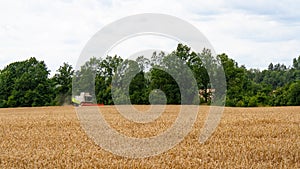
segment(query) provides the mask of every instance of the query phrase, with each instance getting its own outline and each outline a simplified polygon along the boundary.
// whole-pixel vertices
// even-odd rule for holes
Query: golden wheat
[[[198,144],[198,138],[206,116],[210,107],[200,106],[199,114],[193,129],[185,139],[172,149],[160,155],[146,158],[137,159],[133,159],[117,156],[102,149],[91,141],[80,126],[74,107],[17,108],[15,109],[0,109],[0,168],[300,168],[300,107],[247,108],[225,108],[221,122],[213,135],[203,144]],[[178,106],[167,106],[166,110],[161,117],[154,121],[146,124],[133,123],[123,118],[113,106],[103,106],[101,111],[109,124],[119,132],[132,137],[149,137],[154,136],[164,131],[172,125],[178,114]],[[148,109],[147,106],[136,106],[139,110]]]

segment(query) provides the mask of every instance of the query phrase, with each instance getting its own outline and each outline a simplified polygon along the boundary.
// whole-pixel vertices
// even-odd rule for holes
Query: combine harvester
[[[93,98],[91,94],[90,96],[90,94],[85,92],[81,92],[79,96],[72,97],[72,101],[73,105],[78,106],[102,106],[105,104],[96,104],[92,102]]]

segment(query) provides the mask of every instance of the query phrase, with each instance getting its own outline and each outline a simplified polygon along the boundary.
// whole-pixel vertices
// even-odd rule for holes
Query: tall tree
[[[15,62],[9,65],[2,70],[0,76],[0,85],[3,90],[0,91],[2,107],[6,107],[37,106],[49,105],[51,101],[51,93],[50,89],[51,89],[50,83],[48,77],[50,71],[47,68],[43,61],[39,61],[33,57],[25,61],[19,62]]]
[[[111,89],[112,85],[112,80],[120,65],[122,65],[123,61],[123,60],[120,56],[114,55],[116,56],[108,56],[104,59],[100,61],[99,67],[99,71],[97,71],[95,80],[97,85],[96,86],[96,94],[97,102],[99,103],[103,103],[109,105],[114,104],[112,98]]]
[[[67,63],[63,63],[63,66],[60,66],[53,78],[56,96],[55,100],[58,105],[60,105],[65,104],[63,103],[70,104],[71,103],[72,87],[72,80],[74,73],[73,67]]]

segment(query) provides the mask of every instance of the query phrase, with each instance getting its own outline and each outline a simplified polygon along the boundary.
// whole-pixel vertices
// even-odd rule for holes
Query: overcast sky
[[[153,0],[116,0],[111,1],[101,0],[29,0],[25,1],[21,0],[0,0],[0,69],[11,62],[24,60],[33,56],[40,60],[44,60],[53,74],[63,62],[67,62],[71,64],[75,67],[76,62],[84,46],[91,37],[105,25],[123,17],[135,14],[144,13],[159,13],[172,15],[185,20],[197,27],[208,39],[214,47],[217,54],[225,53],[236,60],[240,65],[244,65],[248,68],[258,68],[263,69],[267,67],[270,62],[291,65],[292,59],[300,55],[300,1],[294,0],[284,0],[280,1],[262,0],[243,1],[237,0],[224,0],[204,1],[188,0],[184,1],[174,0],[157,1]],[[141,44],[145,45],[152,41],[158,41],[151,37],[144,44],[142,39],[134,39],[136,46],[131,46],[132,49],[138,48]],[[161,40],[160,43],[164,48],[172,49],[169,42]],[[120,50],[114,50],[122,53],[120,46]],[[131,53],[137,53],[133,49]]]

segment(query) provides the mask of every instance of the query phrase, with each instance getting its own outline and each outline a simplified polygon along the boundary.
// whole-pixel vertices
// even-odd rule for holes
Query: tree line
[[[107,105],[113,105],[115,100],[120,103],[126,103],[126,95],[132,104],[151,104],[151,96],[155,96],[157,103],[165,102],[168,104],[182,104],[182,99],[180,86],[187,86],[185,91],[187,103],[193,103],[194,99],[199,99],[201,104],[210,104],[211,99],[213,92],[210,79],[204,63],[205,58],[212,58],[210,50],[205,49],[200,53],[193,52],[190,47],[182,44],[178,44],[177,48],[169,54],[154,52],[151,58],[140,56],[134,60],[125,60],[118,56],[109,56],[101,59],[93,57],[78,69],[75,71],[71,64],[65,63],[58,69],[53,77],[49,77],[50,72],[47,67],[44,61],[39,61],[33,57],[25,61],[15,62],[8,65],[2,70],[0,70],[0,107],[14,107],[51,106],[67,104],[71,104],[72,92],[73,85],[73,94],[78,94],[81,92],[88,92],[95,93],[94,97],[97,102]],[[226,78],[227,86],[226,100],[225,102],[226,106],[248,107],[265,106],[277,106],[300,105],[300,56],[293,59],[293,65],[289,67],[282,64],[276,64],[270,63],[267,70],[251,69],[247,69],[244,65],[239,66],[238,63],[224,54],[217,55],[216,59],[222,64]],[[178,67],[180,64],[175,65],[173,57],[177,57],[188,67],[192,75],[195,79],[195,84],[189,84],[189,78],[181,75],[187,75],[183,68]],[[187,78],[186,83],[177,84],[175,75],[181,78]],[[154,94],[162,92],[163,92],[166,98]],[[195,87],[201,92],[187,89],[191,89]],[[173,71],[171,76],[168,68]],[[129,93],[123,93],[127,88]],[[118,96],[114,101],[114,95]],[[92,73],[94,77],[88,76]],[[89,87],[94,85],[94,89]]]

